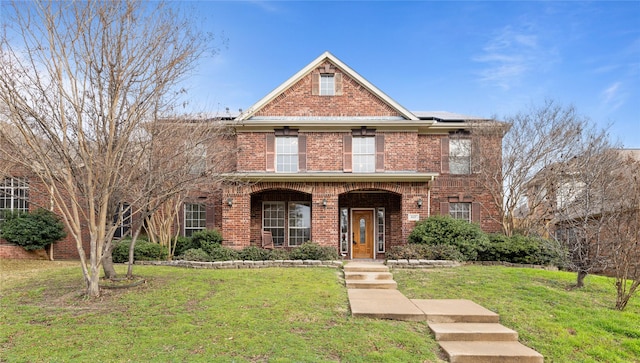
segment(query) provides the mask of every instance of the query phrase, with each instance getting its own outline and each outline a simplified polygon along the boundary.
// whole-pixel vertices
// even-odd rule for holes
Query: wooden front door
[[[370,210],[356,210],[352,212],[352,258],[373,258],[374,215],[374,211]]]

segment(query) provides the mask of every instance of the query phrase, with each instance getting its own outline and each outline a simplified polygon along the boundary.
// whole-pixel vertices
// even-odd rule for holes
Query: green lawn
[[[36,261],[26,262],[0,260],[0,361],[15,362],[122,361],[288,362],[439,362],[440,352],[425,323],[356,319],[350,317],[345,289],[336,268],[279,268],[236,270],[205,270],[144,266],[136,266],[135,273],[146,278],[148,283],[126,290],[107,290],[99,300],[87,301],[81,297],[82,278],[77,263]],[[411,298],[467,298],[501,314],[501,323],[520,332],[521,341],[545,355],[545,362],[640,362],[640,304],[636,297],[623,313],[612,310],[615,289],[611,279],[590,276],[584,290],[570,291],[566,289],[573,281],[574,274],[513,268],[469,266],[460,268],[417,271],[394,270],[394,275],[401,291]]]
[[[615,288],[613,279],[597,276],[587,276],[585,288],[576,290],[569,289],[576,277],[574,273],[517,268],[478,266],[467,266],[462,268],[419,271],[394,271],[394,278],[398,283],[398,287],[408,298],[432,299],[455,298],[470,299],[499,314],[502,324],[519,332],[521,342],[543,354],[546,362],[640,362],[640,295],[632,299],[624,312],[615,311]]]

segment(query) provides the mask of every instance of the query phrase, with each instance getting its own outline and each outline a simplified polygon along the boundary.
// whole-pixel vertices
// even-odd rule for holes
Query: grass
[[[130,289],[107,290],[99,300],[86,300],[81,296],[82,280],[78,263],[0,260],[0,361],[21,362],[147,361],[260,362],[440,362],[440,352],[425,323],[351,318],[346,293],[337,270],[326,268],[279,268],[236,270],[203,270],[145,266],[136,266],[135,273],[147,279],[147,283]],[[571,291],[567,289],[576,279],[572,273],[498,267],[468,266],[459,268],[426,270],[394,270],[394,276],[401,291],[410,298],[463,298],[470,299],[500,314],[502,324],[519,331],[521,342],[543,353],[546,362],[640,362],[640,302],[635,297],[624,312],[613,311],[615,296],[613,280],[603,277],[589,276],[584,289]]]
[[[0,296],[0,361],[15,362],[122,361],[257,362],[438,362],[438,347],[429,334],[427,324],[352,318],[349,313],[346,292],[335,268],[279,268],[236,270],[201,270],[144,266],[137,266],[134,273],[146,277],[147,283],[128,290],[106,290],[104,296],[92,302],[81,297],[82,280],[78,266],[61,264],[49,266],[41,263],[37,267],[19,266],[16,273],[12,261],[2,261],[2,276],[14,276],[3,280]],[[28,277],[20,278],[21,272],[31,271]]]
[[[518,268],[475,266],[467,266],[462,268],[419,271],[394,271],[394,278],[398,283],[398,287],[408,298],[431,299],[469,299],[499,314],[503,325],[518,331],[521,342],[543,354],[546,362],[640,362],[640,305],[639,296],[632,299],[624,312],[614,310],[616,293],[613,279],[597,276],[588,276],[585,288],[573,290],[569,288],[575,281],[575,273]]]

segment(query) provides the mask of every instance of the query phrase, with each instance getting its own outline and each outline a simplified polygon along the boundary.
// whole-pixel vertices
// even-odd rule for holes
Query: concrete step
[[[474,342],[464,341],[440,341],[439,344],[448,357],[451,363],[504,363],[508,362],[529,363],[544,363],[544,357],[534,350],[525,346],[518,342],[503,342],[481,341]]]
[[[393,280],[346,280],[345,284],[348,289],[397,289],[397,283]]]
[[[499,323],[499,315],[469,300],[460,299],[432,300],[424,300],[416,299],[411,301],[426,314],[428,322],[439,323]]]
[[[429,328],[434,334],[437,341],[518,341],[518,333],[500,324],[492,323],[428,323]]]
[[[393,275],[388,272],[344,272],[345,278],[346,281],[353,280],[393,280]]]
[[[402,293],[397,290],[385,289],[347,289],[348,296],[350,304],[352,316],[357,317],[364,317],[382,319],[388,319],[408,321],[424,321],[426,317],[423,312],[419,309],[407,298]]]
[[[381,263],[371,262],[350,262],[343,266],[343,270],[346,272],[389,272],[389,268],[385,265]]]

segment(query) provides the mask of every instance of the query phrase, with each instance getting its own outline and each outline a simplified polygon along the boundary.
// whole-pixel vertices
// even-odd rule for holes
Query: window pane
[[[276,137],[276,172],[298,172],[298,142],[297,137]]]
[[[191,236],[194,232],[206,229],[206,208],[204,204],[191,204],[187,203],[184,208],[185,220],[185,236]]]
[[[449,147],[449,165],[451,174],[471,174],[471,140],[467,139],[451,139]]]
[[[353,172],[375,172],[375,137],[354,137],[352,145],[353,159]]]
[[[263,230],[272,232],[274,246],[283,246],[285,237],[284,220],[284,211],[285,207],[284,202],[263,202]]]
[[[319,94],[322,95],[334,95],[335,93],[335,79],[333,74],[321,74],[320,79],[320,90]]]
[[[0,182],[0,222],[4,219],[4,214],[18,211],[27,212],[29,208],[29,201],[28,184],[25,179],[15,178],[6,178]]]
[[[299,203],[291,202],[289,205],[289,246],[298,246],[310,240],[310,229],[311,209],[309,203]]]
[[[471,221],[471,203],[449,203],[449,212],[452,217],[458,219],[469,221]]]

